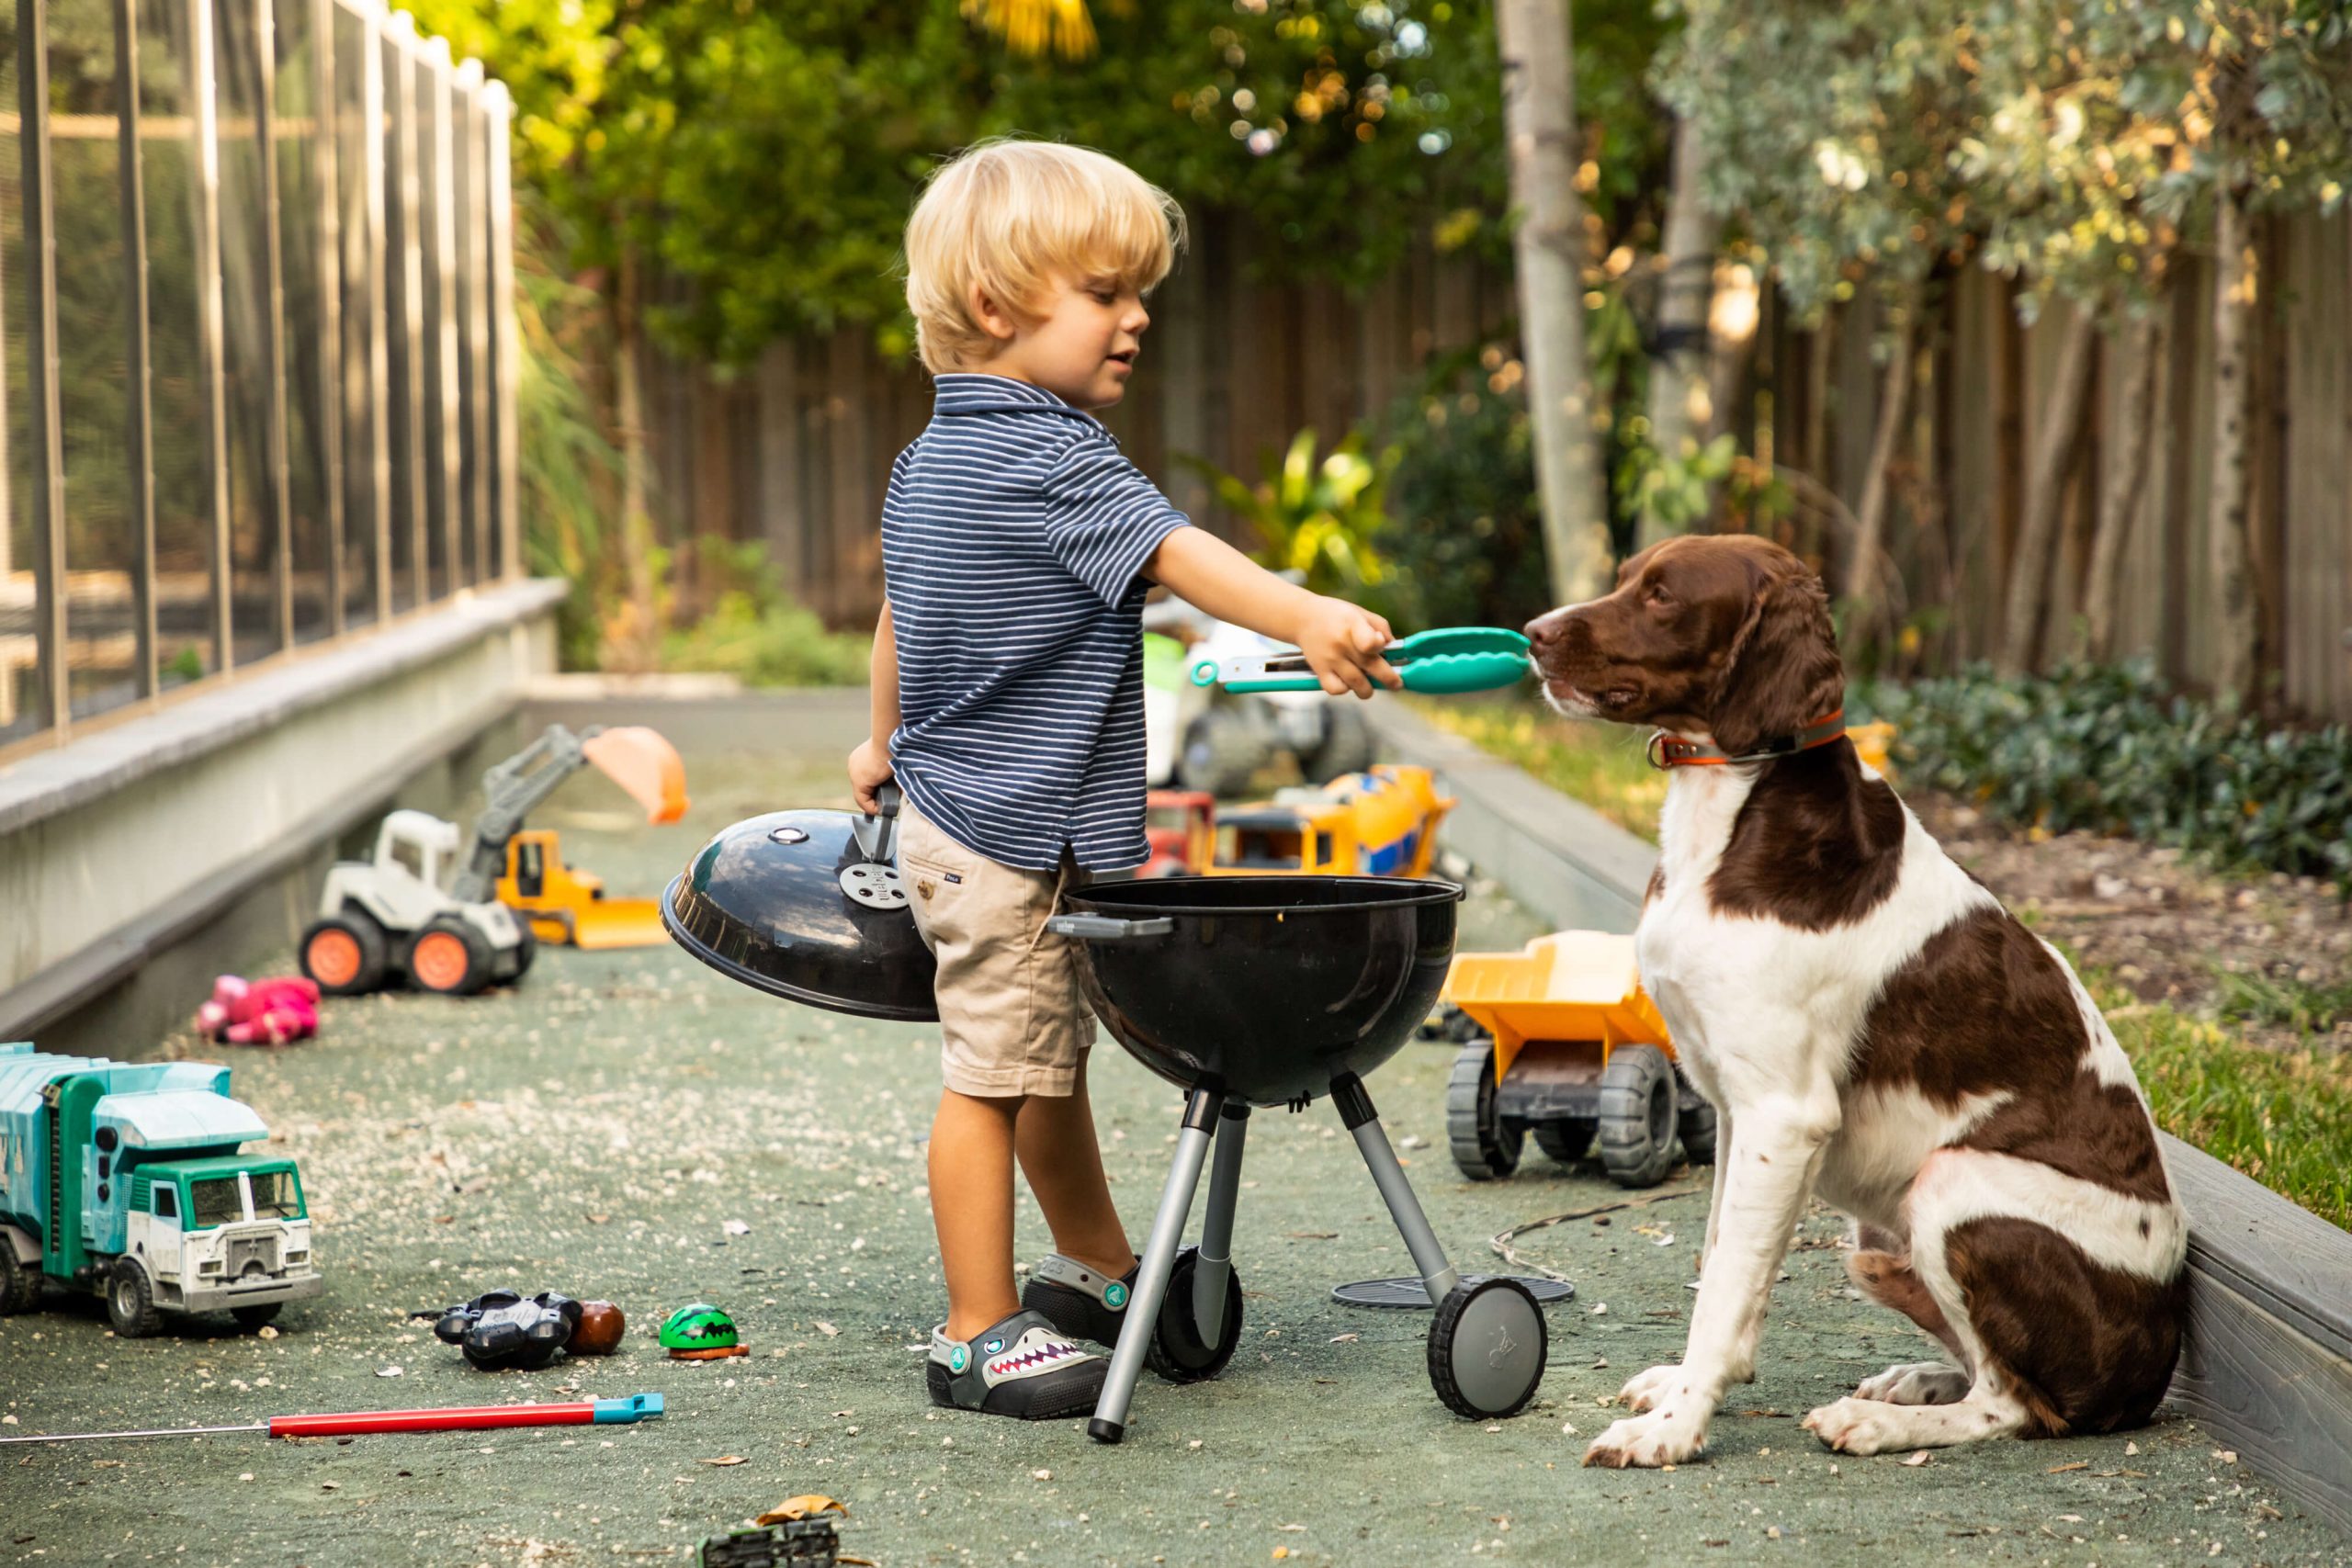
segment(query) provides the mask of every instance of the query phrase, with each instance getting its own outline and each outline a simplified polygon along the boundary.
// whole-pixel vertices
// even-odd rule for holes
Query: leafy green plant
[[[1393,617],[1400,631],[1446,626],[1519,626],[1550,605],[1522,369],[1498,344],[1442,361],[1421,390],[1398,401],[1386,419],[1385,440],[1396,457],[1387,488],[1388,517],[1376,540],[1392,570]]]
[[[2352,730],[2340,724],[2307,730],[2272,729],[2243,710],[2211,706],[2169,692],[2143,661],[2116,666],[2070,665],[2051,675],[2003,680],[1976,666],[1955,676],[1858,689],[1848,710],[1897,724],[1896,760],[1909,777],[1972,800],[2000,820],[2050,831],[2089,830],[2175,845],[2226,866],[2329,877],[2352,898]]]
[[[1256,530],[1264,544],[1257,558],[1272,570],[1298,571],[1310,591],[1360,600],[1375,599],[1389,571],[1374,542],[1384,523],[1383,494],[1393,455],[1385,451],[1367,456],[1363,433],[1350,433],[1318,462],[1315,457],[1317,436],[1311,427],[1299,431],[1282,456],[1266,458],[1263,478],[1253,485],[1195,456],[1179,459],[1209,482],[1219,502]]]
[[[730,673],[754,687],[856,684],[867,679],[871,652],[870,637],[829,631],[816,615],[783,594],[761,545],[707,538],[701,541],[700,575],[712,595],[710,611],[692,626],[666,632],[662,643],[662,663],[666,670]]]

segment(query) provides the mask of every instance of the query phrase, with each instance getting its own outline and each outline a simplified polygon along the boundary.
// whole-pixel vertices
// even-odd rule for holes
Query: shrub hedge
[[[2174,845],[2233,869],[2261,869],[2331,878],[2344,897],[2352,891],[2352,730],[2340,724],[2307,730],[2272,729],[2252,716],[2171,694],[2144,662],[2115,666],[2072,665],[2051,675],[2002,680],[1980,665],[1953,676],[1873,686],[1856,694],[1849,710],[1896,723],[1894,758],[1906,778],[1973,800],[1999,819],[2051,831],[2088,830]]]

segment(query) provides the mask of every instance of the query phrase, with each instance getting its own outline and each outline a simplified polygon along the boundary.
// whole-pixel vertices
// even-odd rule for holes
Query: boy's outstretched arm
[[[879,809],[874,792],[893,777],[888,741],[900,724],[899,677],[892,617],[887,599],[877,622],[870,664],[870,737],[852,751],[848,765],[856,806],[869,815]]]
[[[1298,647],[1327,694],[1371,697],[1374,682],[1396,689],[1403,680],[1380,653],[1395,638],[1385,619],[1341,599],[1313,593],[1273,574],[1201,527],[1181,527],[1168,536],[1147,563],[1144,574],[1209,615]]]

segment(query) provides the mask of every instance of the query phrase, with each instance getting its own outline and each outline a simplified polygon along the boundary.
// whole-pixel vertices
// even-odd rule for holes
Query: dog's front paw
[[[1704,1447],[1705,1423],[1683,1414],[1634,1416],[1612,1423],[1588,1449],[1582,1461],[1587,1467],[1623,1468],[1650,1468],[1683,1462],[1698,1455]]]
[[[1849,1396],[1812,1411],[1802,1424],[1831,1450],[1864,1456],[1892,1450],[1919,1446],[1911,1407]]]
[[[1620,1391],[1616,1400],[1637,1413],[1651,1411],[1682,1370],[1677,1365],[1661,1365],[1652,1367],[1630,1379]]]

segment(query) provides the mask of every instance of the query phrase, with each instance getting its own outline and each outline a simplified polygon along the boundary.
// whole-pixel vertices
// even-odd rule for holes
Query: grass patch
[[[2352,1017],[2352,979],[2332,985],[2312,985],[2295,978],[2219,970],[2218,1010],[2224,1019],[2290,1030],[2301,1034],[2324,1033],[2334,1029],[2339,1021]]]
[[[1644,749],[1647,732],[1594,722],[1571,721],[1521,701],[1414,700],[1414,710],[1429,722],[1464,739],[1596,810],[1619,826],[1655,844],[1657,818],[1666,795],[1666,773],[1649,767]]]
[[[2088,973],[2084,976],[2137,1071],[2159,1125],[2337,1226],[2352,1231],[2352,1055],[2319,1052],[2279,1053],[2258,1049],[2233,1038],[2222,1026],[2160,1004],[2140,1004],[2127,988]]]

